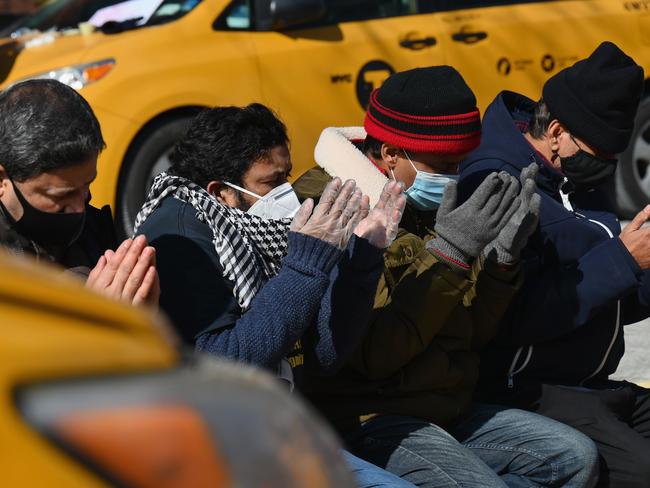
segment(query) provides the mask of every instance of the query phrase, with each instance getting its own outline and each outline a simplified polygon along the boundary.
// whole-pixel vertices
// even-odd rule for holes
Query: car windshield
[[[25,16],[6,28],[0,31],[0,37],[6,37],[14,33],[26,32],[31,30],[46,31],[51,29],[62,30],[76,28],[80,22],[88,21],[97,11],[117,4],[124,3],[124,0],[51,0],[44,5],[31,15]]]
[[[50,0],[33,14],[26,16],[4,29],[0,30],[0,37],[17,36],[33,31],[63,30],[77,28],[80,22],[89,22],[99,28],[107,22],[125,23],[124,30],[144,25],[160,24],[175,20],[183,16],[195,8],[202,0]]]
[[[146,25],[152,25],[166,23],[179,19],[194,9],[202,0],[163,0],[162,2],[150,18]]]

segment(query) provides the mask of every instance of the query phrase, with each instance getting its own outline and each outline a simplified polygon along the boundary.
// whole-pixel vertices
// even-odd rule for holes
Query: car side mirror
[[[325,0],[255,0],[254,11],[256,23],[256,30],[265,31],[276,31],[316,21],[322,18],[326,11]]]

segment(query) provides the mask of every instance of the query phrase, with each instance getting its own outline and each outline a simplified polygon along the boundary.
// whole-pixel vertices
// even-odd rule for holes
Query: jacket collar
[[[486,111],[483,121],[483,132],[481,146],[471,154],[461,166],[461,171],[480,160],[489,159],[498,159],[521,170],[533,162],[537,163],[540,168],[538,173],[537,182],[539,188],[546,193],[555,198],[559,198],[559,189],[564,181],[564,176],[545,163],[543,156],[536,151],[524,137],[523,132],[528,126],[534,110],[535,102],[525,96],[509,91],[504,91],[499,94]]]
[[[33,241],[23,236],[13,228],[3,210],[0,208],[0,245],[13,254],[18,255],[23,255],[27,254],[32,255],[39,259],[47,257],[47,260],[53,261],[55,259],[45,249]]]
[[[365,194],[369,196],[371,206],[375,206],[388,179],[357,147],[354,143],[364,141],[366,133],[363,127],[345,127],[341,128],[331,127],[323,130],[315,148],[315,159],[318,165],[322,168],[332,177],[338,177],[345,181],[352,178]]]
[[[366,133],[363,127],[356,127],[334,128],[324,129],[316,146],[315,153],[316,162],[332,177],[339,177],[344,181],[348,179],[353,179],[365,194],[369,196],[371,206],[375,206],[388,179],[371,160],[366,157],[358,148],[356,144],[363,141],[366,137]],[[421,237],[432,235],[436,212],[434,211],[426,212],[420,211],[411,206],[408,201],[399,227]]]

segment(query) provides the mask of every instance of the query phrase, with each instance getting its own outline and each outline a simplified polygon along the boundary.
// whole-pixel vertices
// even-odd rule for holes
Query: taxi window
[[[253,25],[252,16],[252,0],[234,0],[223,12],[212,25],[217,30],[251,30]]]
[[[428,13],[442,11],[449,11],[496,6],[529,3],[540,3],[552,0],[466,0],[462,2],[459,2],[455,0],[418,0],[418,9],[420,13]]]
[[[418,0],[326,0],[327,12],[325,18],[314,25],[323,25],[384,18],[399,16],[410,15],[418,13]]]
[[[202,0],[163,0],[151,16],[146,25],[154,25],[166,23],[179,19],[194,9]]]
[[[251,26],[251,6],[249,0],[243,0],[241,1],[235,2],[234,1],[224,18],[225,25],[228,29],[243,30],[248,30]]]
[[[300,26],[304,28],[309,28],[348,22],[360,21],[392,17],[416,14],[418,13],[418,0],[326,0],[326,14],[323,19]],[[221,30],[249,30],[253,27],[251,18],[252,8],[252,0],[234,0],[214,24],[214,28]]]

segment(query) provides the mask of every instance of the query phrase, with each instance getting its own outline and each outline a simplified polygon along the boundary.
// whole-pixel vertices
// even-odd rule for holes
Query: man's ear
[[[238,194],[234,189],[220,181],[214,180],[209,182],[206,188],[207,192],[214,196],[217,200],[219,202],[223,204],[234,208],[238,208],[240,204]]]
[[[210,181],[206,187],[207,192],[213,196],[221,203],[226,204],[226,200],[228,191],[232,191],[232,189],[226,185],[225,185],[220,181],[214,180]]]
[[[376,163],[390,174],[391,170],[393,170],[397,164],[397,158],[401,150],[395,146],[385,143],[383,143],[381,147],[381,161],[376,161]]]
[[[547,138],[552,154],[555,155],[559,152],[559,138],[566,130],[562,124],[556,119],[553,119],[549,124],[547,131]]]
[[[8,175],[3,165],[0,165],[0,196],[4,195],[5,189],[5,180],[8,180]]]

